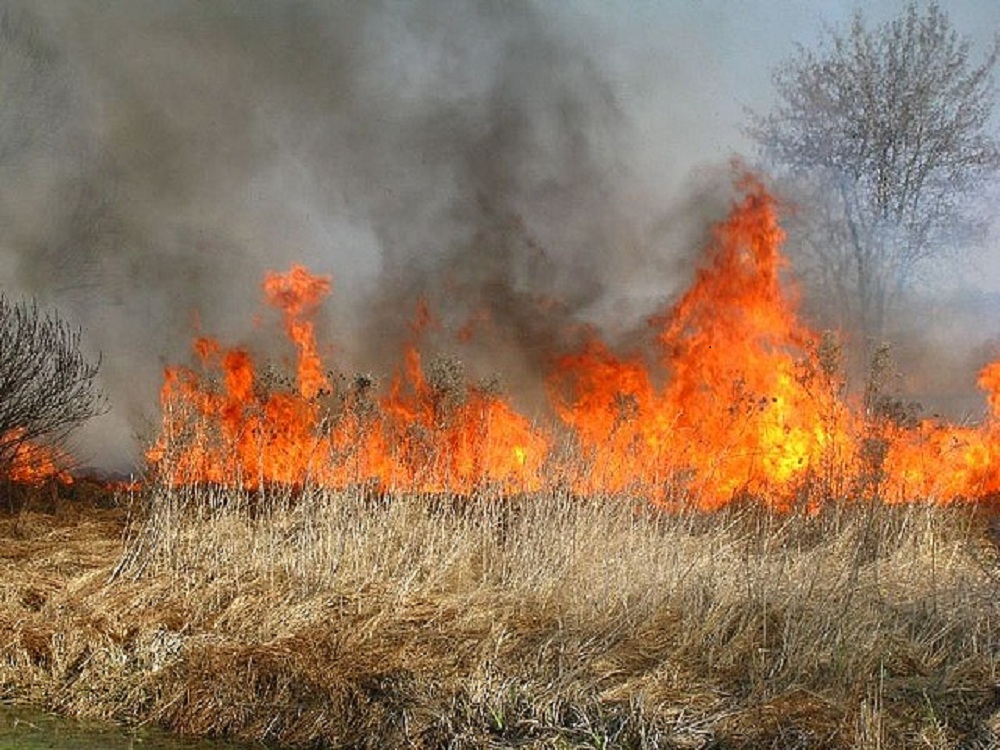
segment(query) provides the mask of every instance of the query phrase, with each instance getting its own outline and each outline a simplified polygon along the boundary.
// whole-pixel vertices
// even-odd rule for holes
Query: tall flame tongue
[[[283,311],[286,331],[298,349],[296,388],[280,383],[266,383],[258,375],[250,353],[240,348],[225,349],[212,338],[197,338],[194,347],[205,374],[183,367],[168,367],[161,395],[163,426],[160,438],[147,454],[151,462],[169,472],[168,480],[179,482],[206,482],[255,486],[264,483],[300,483],[315,472],[327,473],[332,469],[326,459],[332,436],[319,430],[323,417],[317,395],[330,388],[319,358],[312,322],[306,319],[330,288],[330,279],[313,276],[302,266],[293,266],[286,274],[268,273],[263,286],[269,303]]]
[[[403,360],[386,394],[379,397],[366,377],[347,385],[326,375],[311,318],[332,283],[295,265],[286,273],[268,273],[264,283],[265,299],[283,314],[285,331],[296,348],[295,384],[260,375],[249,352],[204,338],[194,343],[202,368],[170,367],[162,391],[163,431],[147,457],[168,481],[231,484],[307,483],[336,488],[370,483],[387,490],[470,494],[485,487],[506,493],[545,490],[557,484],[585,494],[632,492],[667,502],[679,492],[709,509],[746,496],[784,508],[801,498],[877,496],[889,500],[927,498],[944,502],[1000,492],[1000,362],[984,368],[978,382],[988,394],[991,415],[982,427],[954,427],[925,421],[914,426],[854,408],[843,400],[828,340],[797,321],[795,300],[782,288],[781,232],[773,199],[749,176],[743,182],[744,197],[714,233],[705,263],[687,294],[655,320],[657,348],[651,357],[617,355],[594,334],[575,352],[556,358],[547,382],[552,404],[571,450],[552,450],[554,431],[538,428],[489,388],[467,385],[456,362],[426,371],[417,345],[433,316],[421,304]]]
[[[812,361],[820,339],[797,321],[793,305],[782,290],[779,275],[785,264],[779,250],[784,235],[777,222],[773,201],[759,183],[746,178],[746,197],[715,231],[706,266],[699,271],[692,287],[671,310],[657,319],[660,362],[668,377],[665,387],[655,388],[653,377],[638,359],[619,360],[598,342],[591,342],[583,353],[562,358],[551,382],[562,419],[577,431],[587,459],[593,461],[598,471],[578,480],[581,491],[634,489],[659,494],[656,485],[683,478],[703,505],[713,507],[743,492],[785,503],[789,493],[811,473],[819,472],[833,454],[850,454],[849,418]]]
[[[316,344],[313,321],[302,319],[306,315],[312,313],[324,295],[329,293],[331,286],[330,279],[311,275],[303,266],[294,265],[287,274],[268,272],[264,282],[264,290],[269,303],[284,312],[286,332],[298,348],[297,377],[299,393],[305,399],[313,399],[321,392],[330,390],[330,383],[325,374]]]

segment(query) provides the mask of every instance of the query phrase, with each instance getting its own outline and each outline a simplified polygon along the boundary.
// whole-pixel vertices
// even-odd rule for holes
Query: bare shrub
[[[73,429],[106,409],[106,400],[96,383],[100,362],[91,362],[80,349],[81,332],[50,311],[42,313],[34,301],[12,302],[0,294],[0,473],[9,470],[16,459],[22,460],[38,446],[60,447]]]

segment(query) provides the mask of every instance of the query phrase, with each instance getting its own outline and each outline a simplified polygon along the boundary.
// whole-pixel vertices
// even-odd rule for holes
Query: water
[[[133,730],[108,723],[74,721],[39,712],[30,708],[7,706],[0,706],[0,750],[247,750],[252,746],[219,741],[191,739],[173,736],[151,729]]]

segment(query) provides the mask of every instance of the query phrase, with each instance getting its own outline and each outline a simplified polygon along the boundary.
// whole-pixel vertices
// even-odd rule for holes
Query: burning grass
[[[163,427],[149,451],[152,481],[118,511],[37,513],[26,506],[1,524],[8,564],[0,594],[1,695],[80,716],[159,724],[174,731],[262,740],[298,747],[508,747],[989,747],[1000,743],[998,558],[988,499],[1000,492],[1000,362],[980,371],[990,413],[982,425],[965,427],[916,420],[872,379],[860,402],[847,395],[836,362],[837,342],[802,325],[782,284],[781,232],[771,198],[751,179],[745,197],[719,227],[692,288],[658,318],[657,351],[623,358],[593,336],[577,352],[555,353],[547,384],[554,423],[536,424],[492,387],[468,384],[454,363],[425,368],[415,339],[384,394],[367,377],[339,383],[323,366],[310,317],[331,283],[299,266],[265,279],[266,300],[280,310],[295,351],[295,376],[270,380],[248,351],[198,339],[199,368],[170,367],[162,393]],[[414,340],[430,315],[422,307]]]
[[[0,681],[4,697],[34,702],[70,715],[159,724],[174,731],[264,739],[290,746],[868,747],[986,747],[1000,740],[998,559],[982,507],[830,503],[815,513],[777,513],[758,504],[735,504],[715,513],[663,511],[625,497],[583,499],[563,494],[516,497],[379,496],[360,491],[261,491],[163,486],[147,490],[128,525],[122,509],[85,511],[62,504],[55,514],[26,511],[0,521],[5,568],[0,595]]]
[[[506,494],[571,492],[591,496],[628,493],[669,505],[677,491],[710,511],[748,494],[783,510],[811,495],[824,500],[876,497],[892,502],[933,499],[943,503],[1000,493],[1000,361],[982,367],[978,380],[989,408],[983,422],[973,426],[918,419],[885,389],[885,349],[877,349],[865,394],[849,393],[838,362],[839,340],[831,334],[821,334],[800,321],[781,246],[784,238],[774,201],[759,182],[748,176],[742,179],[743,197],[714,231],[701,266],[689,290],[650,321],[656,334],[645,350],[621,355],[590,330],[575,351],[552,351],[545,379],[548,406],[532,419],[495,388],[468,383],[453,359],[439,367],[425,367],[419,339],[433,316],[422,304],[388,391],[380,393],[369,377],[348,381],[325,370],[311,317],[332,283],[300,266],[264,278],[265,299],[283,315],[285,333],[294,348],[294,376],[270,380],[249,350],[200,337],[194,345],[201,365],[168,367],[162,392],[162,429],[147,455],[158,476],[170,484],[210,483],[251,488],[272,484],[315,485],[337,492],[358,485],[377,486],[382,492],[476,494],[486,487]]]

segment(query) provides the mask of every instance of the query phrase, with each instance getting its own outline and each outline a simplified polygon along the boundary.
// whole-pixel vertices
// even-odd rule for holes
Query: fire
[[[396,374],[387,397],[380,404],[384,416],[383,431],[395,445],[399,459],[390,475],[389,485],[435,492],[467,492],[479,486],[495,487],[507,492],[535,491],[543,487],[542,469],[549,447],[549,439],[506,401],[486,388],[465,386],[455,362],[436,385],[428,381],[415,339],[405,349],[405,368]],[[430,320],[429,310],[422,303],[413,334],[417,339]]]
[[[742,185],[743,197],[714,232],[704,262],[687,293],[653,319],[655,345],[648,351],[621,356],[592,331],[578,351],[554,353],[546,385],[555,422],[541,425],[522,414],[494,388],[469,383],[457,361],[425,367],[420,341],[434,316],[421,304],[400,364],[385,393],[379,394],[372,379],[337,377],[325,366],[312,319],[333,283],[299,266],[265,276],[265,301],[279,312],[295,353],[295,384],[272,379],[247,350],[202,337],[194,343],[200,366],[168,368],[162,392],[163,429],[147,458],[170,481],[250,486],[312,483],[327,487],[373,486],[389,491],[472,494],[486,487],[506,494],[564,488],[586,495],[632,493],[665,503],[679,496],[709,510],[746,496],[781,507],[833,497],[879,497],[886,500],[975,498],[1000,491],[1000,362],[984,368],[978,382],[987,394],[990,413],[981,427],[958,427],[926,421],[914,426],[873,414],[844,396],[844,385],[831,352],[835,343],[798,320],[796,295],[790,290],[775,203],[760,183],[747,176]]]
[[[982,497],[1000,492],[1000,362],[994,362],[983,368],[979,374],[978,385],[987,395],[989,415],[984,425],[978,428],[941,425],[929,420],[922,422],[913,430],[894,429],[887,437],[885,481],[891,497],[898,498],[913,496],[936,498],[939,502],[949,502],[959,498]]]
[[[13,446],[13,452],[5,478],[18,484],[39,485],[55,480],[64,484],[72,484],[74,478],[62,467],[69,463],[69,458],[50,446],[23,439],[24,431],[16,430],[4,438],[3,444]]]
[[[851,460],[850,416],[820,375],[814,356],[820,338],[797,320],[792,299],[783,291],[780,275],[786,263],[779,251],[783,237],[772,200],[757,182],[745,182],[746,197],[715,230],[706,265],[700,269],[690,290],[671,308],[653,321],[659,327],[657,360],[667,381],[658,389],[648,368],[637,360],[620,361],[595,341],[581,354],[561,358],[552,382],[560,392],[569,380],[574,397],[559,404],[559,417],[577,432],[588,459],[598,465],[597,482],[613,477],[608,489],[616,491],[630,487],[656,494],[656,486],[681,478],[704,506],[713,507],[743,493],[784,503],[806,479],[823,471],[833,456]],[[594,492],[589,475],[578,485],[581,491]]]
[[[548,449],[548,438],[498,395],[460,382],[448,389],[430,384],[415,344],[407,348],[404,367],[395,376],[389,394],[374,400],[365,381],[335,389],[321,362],[310,316],[331,286],[330,279],[313,276],[299,265],[285,274],[269,273],[263,285],[268,302],[284,314],[285,329],[297,348],[295,387],[265,381],[247,350],[225,348],[213,340],[199,339],[195,345],[204,373],[185,367],[168,368],[161,398],[164,416],[162,436],[148,453],[149,461],[168,471],[170,482],[205,482],[253,487],[274,483],[300,485],[307,482],[334,488],[370,484],[388,490],[469,494],[486,486],[508,493],[539,490],[542,486],[541,471]]]
[[[296,265],[286,274],[268,273],[263,286],[268,300],[274,306],[283,309],[287,334],[298,348],[298,365],[297,372],[299,392],[304,399],[314,399],[320,392],[329,390],[330,384],[324,373],[315,339],[313,322],[303,317],[314,310],[322,297],[329,293],[331,285],[329,279],[313,276],[304,267]]]

